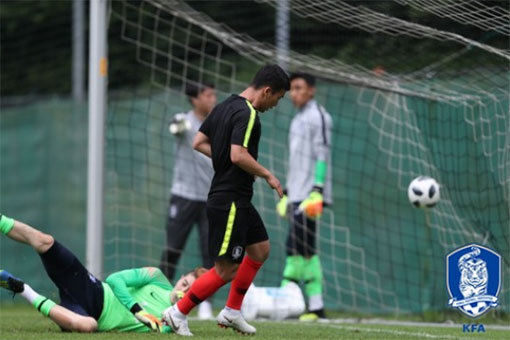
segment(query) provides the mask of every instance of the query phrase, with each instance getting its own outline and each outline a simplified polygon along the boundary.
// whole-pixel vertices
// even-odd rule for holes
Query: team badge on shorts
[[[239,246],[235,246],[232,251],[232,259],[235,260],[236,260],[240,258],[243,252],[243,247]]]
[[[451,307],[459,309],[463,313],[470,317],[475,318],[480,316],[490,309],[498,305],[498,296],[500,291],[501,279],[501,256],[492,250],[477,244],[469,244],[455,250],[447,255],[446,260],[447,287],[450,298],[448,303]]]

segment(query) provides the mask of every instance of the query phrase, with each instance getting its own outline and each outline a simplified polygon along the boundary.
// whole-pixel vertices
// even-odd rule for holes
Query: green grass
[[[461,324],[454,328],[378,325],[356,324],[334,324],[316,323],[304,324],[296,322],[253,322],[258,330],[255,339],[356,339],[420,339],[424,338],[431,339],[506,339],[510,335],[508,331],[488,329],[486,333],[472,334],[463,333]],[[39,314],[31,306],[5,304],[0,306],[0,339],[13,340],[21,339],[25,340],[64,339],[155,339],[163,337],[178,338],[174,335],[111,333],[81,334],[61,333],[59,328],[48,319]],[[194,339],[234,339],[242,337],[231,330],[218,329],[214,321],[198,321],[190,320],[190,327],[195,335]]]

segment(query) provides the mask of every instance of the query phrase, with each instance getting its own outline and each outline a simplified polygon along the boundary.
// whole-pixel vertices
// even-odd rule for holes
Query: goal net
[[[290,71],[305,71],[318,77],[317,99],[333,117],[332,145],[334,204],[326,209],[319,226],[317,245],[323,268],[326,308],[350,312],[399,314],[443,310],[448,299],[445,284],[445,255],[457,247],[473,242],[491,247],[503,256],[503,280],[500,309],[507,311],[509,306],[510,138],[508,46],[501,47],[384,14],[375,6],[368,8],[341,1],[290,1],[292,17],[312,25],[327,24],[333,36],[336,29],[386,37],[404,35],[411,41],[424,40],[447,45],[450,49],[419,67],[394,74],[389,70],[375,71],[352,62],[348,58],[325,56],[300,46],[313,45],[315,37],[297,36],[286,61]],[[184,89],[187,80],[214,83],[220,100],[244,88],[259,66],[277,60],[276,49],[269,39],[231,28],[206,14],[206,3],[152,0],[143,2],[111,1],[109,43],[120,47],[110,53],[110,82],[128,78],[126,86],[110,91],[106,128],[105,213],[105,272],[136,266],[158,265],[165,242],[165,227],[174,160],[174,139],[167,129],[173,114],[190,110]],[[279,286],[285,261],[285,243],[289,225],[276,214],[277,197],[262,180],[256,180],[253,202],[266,224],[272,244],[271,256],[255,280],[257,286]],[[295,112],[287,98],[271,112],[261,116],[262,130],[259,161],[284,181],[287,170],[289,124]],[[506,35],[508,9],[500,8],[476,12],[484,3],[470,1],[470,15],[454,15],[454,8],[431,5],[429,1],[394,1],[400,6],[406,6],[461,23],[468,21],[478,27]],[[411,179],[421,175],[433,176],[441,185],[441,202],[428,212],[409,205],[406,192]],[[261,13],[244,12],[242,4],[226,13],[237,26],[256,25],[262,14],[274,11],[275,1],[257,1]],[[178,274],[201,264],[197,232],[193,231],[178,265]],[[396,50],[390,64],[408,65],[413,52]],[[116,74],[116,64],[131,64],[130,75]],[[462,68],[463,62],[472,58],[482,61],[477,67]],[[214,301],[219,305],[227,292],[225,287]],[[363,52],[376,54],[376,46]]]

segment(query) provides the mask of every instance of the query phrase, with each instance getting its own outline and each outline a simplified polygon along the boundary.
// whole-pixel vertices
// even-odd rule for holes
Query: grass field
[[[491,325],[486,325],[487,329],[485,333],[463,333],[461,323],[451,327],[429,326],[424,324],[419,326],[348,323],[301,323],[289,321],[291,322],[256,322],[252,323],[257,327],[257,339],[361,339],[473,339],[508,339],[510,335],[509,330],[491,329]],[[27,340],[66,339],[112,339],[154,339],[164,337],[178,338],[176,335],[111,333],[81,334],[64,333],[48,319],[35,312],[32,307],[23,305],[2,305],[0,309],[0,339],[4,340],[19,339]],[[228,330],[218,328],[214,321],[198,321],[190,320],[190,328],[195,335],[194,339],[235,339],[243,336]]]

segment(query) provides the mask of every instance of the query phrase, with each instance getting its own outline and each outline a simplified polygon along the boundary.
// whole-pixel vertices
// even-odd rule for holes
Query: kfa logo
[[[486,332],[485,328],[483,324],[463,324],[463,329],[462,327],[463,332],[473,333],[478,332],[476,333],[484,332],[484,333]]]
[[[450,298],[448,303],[452,308],[457,308],[463,313],[471,317],[476,318],[487,312],[490,308],[498,306],[498,296],[500,291],[501,277],[501,259],[500,255],[488,248],[475,244],[471,244],[462,247],[448,254],[446,259],[447,287]]]

